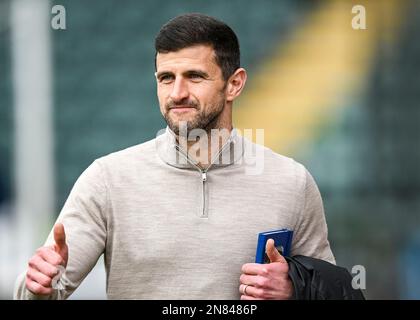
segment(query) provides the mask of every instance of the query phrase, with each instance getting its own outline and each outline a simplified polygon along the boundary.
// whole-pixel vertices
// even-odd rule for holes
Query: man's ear
[[[247,76],[246,70],[243,68],[238,68],[229,78],[227,82],[226,89],[226,100],[229,102],[233,101],[235,98],[239,96],[242,91],[244,87],[246,82]]]

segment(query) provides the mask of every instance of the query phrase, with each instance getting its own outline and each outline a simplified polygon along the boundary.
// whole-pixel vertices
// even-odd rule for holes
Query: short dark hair
[[[239,43],[236,35],[232,29],[226,24],[212,17],[203,14],[195,13],[190,13],[175,17],[165,24],[160,30],[155,39],[155,47],[156,51],[155,58],[155,67],[157,53],[163,53],[174,52],[192,46],[202,44],[210,45],[214,49],[216,62],[221,68],[224,79],[227,80],[240,66],[240,54]]]

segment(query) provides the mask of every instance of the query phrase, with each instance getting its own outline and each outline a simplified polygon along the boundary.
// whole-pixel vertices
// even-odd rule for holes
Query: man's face
[[[198,45],[178,50],[180,51],[165,53],[158,53],[156,58],[157,78],[157,91],[161,112],[170,128],[177,136],[180,132],[180,122],[182,121],[187,124],[187,131],[198,128],[206,130],[210,130],[217,121],[225,106],[225,82],[223,78],[221,68],[216,64],[214,51],[210,46],[202,45]]]

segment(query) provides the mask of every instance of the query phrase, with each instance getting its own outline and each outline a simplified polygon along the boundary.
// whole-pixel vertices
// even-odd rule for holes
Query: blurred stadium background
[[[276,151],[292,157],[306,165],[317,181],[324,200],[331,244],[338,264],[350,269],[356,264],[366,267],[366,297],[370,299],[420,299],[420,148],[420,42],[416,40],[420,32],[420,1],[308,1],[299,0],[232,1],[92,0],[0,0],[0,299],[11,299],[16,275],[25,270],[27,260],[44,241],[75,180],[94,159],[106,154],[153,138],[158,130],[165,126],[158,109],[154,75],[154,37],[162,24],[176,15],[187,12],[202,12],[222,19],[236,31],[240,40],[243,66],[249,71],[249,80],[243,95],[234,106],[234,125],[239,128],[265,128],[265,144]],[[100,260],[98,264],[72,298],[106,299],[104,268]],[[51,25],[51,6],[65,5],[67,30],[52,30]],[[367,30],[352,29],[352,6],[361,4],[366,8]]]

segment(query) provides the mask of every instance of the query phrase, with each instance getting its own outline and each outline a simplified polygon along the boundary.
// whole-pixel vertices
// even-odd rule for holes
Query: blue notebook
[[[255,262],[261,264],[270,262],[267,256],[265,251],[266,243],[269,239],[273,239],[275,243],[275,246],[280,253],[284,256],[289,256],[290,254],[292,239],[293,235],[293,231],[288,229],[279,229],[281,230],[276,230],[259,233],[256,254]]]

